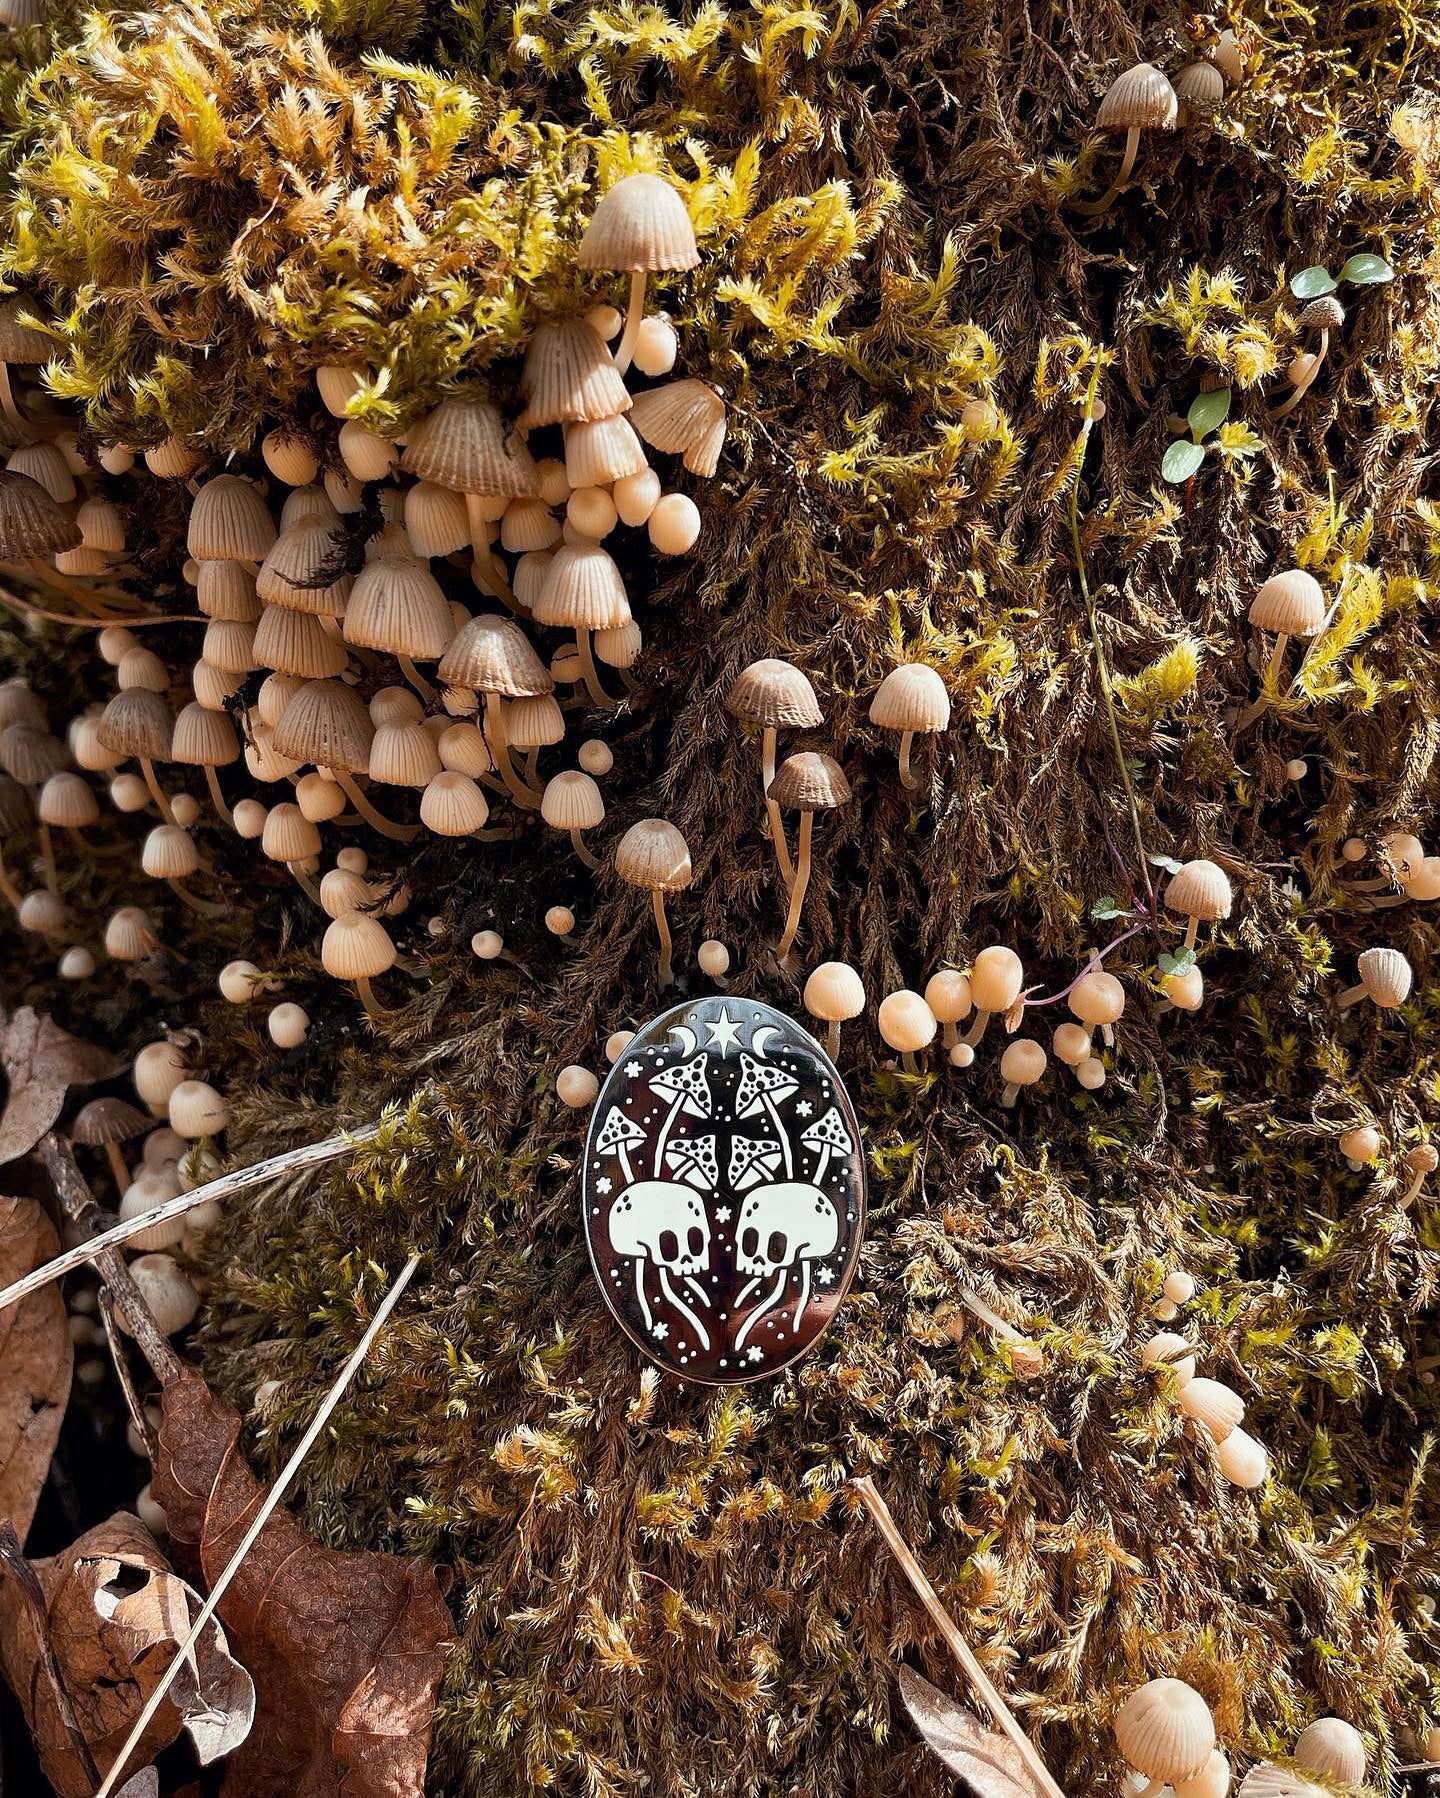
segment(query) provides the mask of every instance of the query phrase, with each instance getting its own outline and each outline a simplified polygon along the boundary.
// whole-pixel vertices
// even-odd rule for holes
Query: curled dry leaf
[[[902,1663],[898,1676],[901,1696],[915,1725],[931,1750],[979,1798],[1037,1798],[1037,1788],[1014,1744],[1003,1734],[986,1726],[973,1712]]]
[[[198,1595],[171,1570],[146,1528],[129,1513],[117,1513],[58,1556],[32,1564],[46,1612],[43,1629],[33,1604],[25,1607],[14,1584],[0,1589],[0,1662],[23,1707],[45,1771],[61,1798],[89,1798],[96,1786],[94,1767],[107,1771],[201,1605]],[[193,1662],[181,1674],[140,1745],[141,1759],[148,1762],[186,1727],[203,1761],[228,1753],[244,1739],[255,1713],[254,1687],[247,1673],[231,1656],[219,1626],[204,1632]]]
[[[112,1077],[121,1065],[105,1051],[68,1034],[47,1017],[24,1006],[11,1015],[0,1030],[0,1064],[9,1083],[4,1112],[0,1116],[0,1165],[29,1153],[59,1117],[70,1085],[87,1085]]]
[[[70,1390],[73,1356],[65,1306],[57,1285],[30,1294],[22,1303],[0,1314],[0,1515],[9,1519],[22,1542],[29,1527],[58,1438]],[[59,1245],[55,1230],[41,1208],[31,1199],[0,1196],[0,1287],[7,1285],[56,1253]]]
[[[347,1798],[422,1798],[435,1697],[451,1638],[451,1621],[431,1567],[382,1553],[348,1553],[322,1547],[282,1508],[269,1518],[218,1607],[237,1652],[256,1678],[259,1706],[254,1730],[227,1764],[225,1792],[242,1798],[314,1798],[343,1791]],[[196,1557],[208,1584],[221,1573],[241,1540],[264,1490],[239,1453],[240,1419],[213,1396],[200,1376],[186,1372],[166,1383],[153,1490],[166,1512],[173,1544]]]

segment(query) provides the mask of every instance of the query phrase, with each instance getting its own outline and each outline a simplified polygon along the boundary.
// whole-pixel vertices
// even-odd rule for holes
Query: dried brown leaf
[[[42,1619],[14,1582],[0,1587],[0,1663],[24,1710],[46,1774],[61,1798],[89,1798],[95,1789],[94,1766],[108,1772],[148,1696],[163,1675],[202,1601],[172,1570],[139,1519],[120,1512],[87,1533],[61,1555],[32,1564],[46,1613]],[[186,1727],[203,1760],[228,1752],[243,1740],[254,1714],[254,1690],[248,1674],[232,1657],[219,1626],[203,1633],[193,1665],[182,1671],[139,1746],[140,1767],[129,1783],[141,1778],[146,1763]],[[80,1730],[79,1744],[67,1723],[67,1710]]]
[[[1037,1789],[1018,1751],[1007,1736],[986,1726],[973,1712],[902,1663],[898,1677],[902,1698],[920,1733],[932,1751],[979,1798],[1037,1798]]]
[[[113,1076],[121,1066],[109,1053],[66,1033],[49,1018],[23,1006],[0,1028],[0,1062],[9,1083],[4,1113],[0,1115],[0,1165],[29,1153],[60,1115],[69,1085],[87,1085]]]
[[[241,1798],[320,1798],[343,1790],[347,1798],[422,1798],[435,1697],[451,1637],[451,1621],[432,1568],[383,1553],[346,1553],[321,1546],[282,1508],[271,1517],[246,1556],[218,1609],[237,1651],[255,1677],[260,1708],[250,1737],[227,1763],[225,1791]],[[208,1584],[222,1572],[248,1526],[264,1490],[239,1453],[240,1419],[212,1395],[200,1376],[187,1372],[166,1383],[154,1491],[167,1513],[172,1541],[195,1554]]]
[[[73,1356],[65,1306],[57,1285],[36,1292],[0,1315],[0,1514],[10,1520],[21,1542],[28,1531],[59,1435],[70,1390]],[[58,1252],[59,1243],[54,1227],[39,1206],[31,1199],[0,1196],[0,1287],[6,1286]]]

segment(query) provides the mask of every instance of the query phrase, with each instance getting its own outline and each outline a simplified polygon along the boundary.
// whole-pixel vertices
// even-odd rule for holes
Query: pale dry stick
[[[190,1662],[198,1641],[248,1552],[254,1545],[373,1345],[419,1264],[419,1253],[411,1255],[378,1307],[366,1331],[325,1396],[305,1434],[261,1504],[245,1534],[223,1570],[213,1582],[209,1594],[161,1680],[156,1685],[95,1797],[109,1798],[125,1764],[142,1739],[182,1666]]]
[[[1040,1792],[1048,1798],[1066,1798],[1064,1793],[1049,1771],[1039,1753],[953,1621],[895,1523],[890,1510],[869,1476],[858,1476],[851,1483],[872,1517],[877,1529],[975,1689],[1017,1751]]]
[[[223,1201],[235,1194],[337,1158],[349,1150],[374,1140],[383,1126],[378,1120],[221,1176],[136,1217],[117,1224],[38,1267],[0,1292],[0,1312],[56,1279],[91,1261],[101,1267],[101,1256],[124,1245],[138,1233],[181,1216],[210,1201]]]

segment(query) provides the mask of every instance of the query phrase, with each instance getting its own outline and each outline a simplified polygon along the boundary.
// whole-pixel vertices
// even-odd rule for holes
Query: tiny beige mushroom
[[[1367,1124],[1353,1127],[1342,1134],[1339,1140],[1339,1147],[1351,1170],[1358,1171],[1366,1164],[1374,1161],[1381,1149],[1383,1140],[1379,1131],[1374,1125]]]
[[[1318,1719],[1306,1728],[1295,1745],[1294,1759],[1309,1770],[1335,1780],[1343,1786],[1357,1787],[1366,1783],[1367,1755],[1363,1739],[1353,1725],[1338,1717],[1329,1716]]]
[[[851,798],[851,788],[842,768],[831,757],[817,752],[804,752],[790,756],[782,763],[766,794],[783,810],[796,809],[801,815],[795,868],[785,925],[777,950],[777,958],[784,964],[796,937],[811,870],[813,821],[816,811],[836,809]]]
[[[117,1097],[103,1097],[87,1103],[76,1116],[71,1129],[72,1140],[82,1146],[104,1148],[119,1193],[124,1193],[132,1178],[120,1145],[145,1134],[151,1129],[151,1120],[136,1107]]]
[[[1122,72],[1111,85],[1100,104],[1095,123],[1102,132],[1125,131],[1126,139],[1122,163],[1113,181],[1099,200],[1078,205],[1076,211],[1092,216],[1105,212],[1127,183],[1133,170],[1142,132],[1149,130],[1168,131],[1176,126],[1180,103],[1168,79],[1152,65],[1143,61]]]
[[[803,1001],[809,1014],[827,1025],[826,1045],[832,1060],[838,1056],[841,1024],[860,1015],[865,1007],[865,988],[859,973],[849,964],[842,962],[824,962],[813,969],[807,979],[803,993]]]
[[[901,989],[886,995],[877,1011],[877,1024],[882,1037],[889,1046],[900,1052],[905,1070],[913,1075],[920,1071],[915,1056],[933,1043],[938,1027],[937,1020],[922,996],[908,989]]]
[[[817,728],[824,719],[810,679],[800,670],[782,660],[767,657],[750,664],[736,678],[725,699],[726,709],[742,723],[762,732],[761,751],[762,788],[770,824],[772,845],[783,884],[788,892],[794,876],[779,806],[768,795],[775,775],[779,731]]]
[[[658,978],[660,986],[668,986],[673,979],[672,942],[664,901],[666,894],[683,890],[691,884],[693,873],[688,845],[680,831],[667,821],[648,817],[629,827],[615,849],[615,869],[620,879],[650,892],[659,941]]]
[[[1262,674],[1262,688],[1268,692],[1274,688],[1291,636],[1312,637],[1324,626],[1326,611],[1323,591],[1314,577],[1304,570],[1288,569],[1270,576],[1257,591],[1249,608],[1248,619],[1258,632],[1275,632],[1275,639]]]
[[[1072,1022],[1065,1022],[1055,1027],[1052,1038],[1052,1051],[1057,1059],[1073,1069],[1091,1057],[1092,1051],[1092,1036],[1082,1025]]]
[[[1337,1001],[1338,1008],[1343,1010],[1367,997],[1380,1010],[1398,1009],[1410,995],[1414,972],[1407,958],[1399,951],[1386,947],[1375,947],[1365,951],[1358,957],[1357,970],[1360,976],[1359,982],[1342,992]]]
[[[334,919],[326,930],[321,949],[322,966],[332,977],[354,985],[368,1013],[376,1017],[387,1015],[373,994],[371,982],[394,965],[396,955],[394,943],[379,920],[363,913],[353,912]]]
[[[569,832],[577,856],[591,869],[599,869],[599,862],[584,840],[583,832],[598,826],[604,820],[605,808],[599,787],[589,774],[571,770],[558,773],[548,781],[542,797],[541,816],[553,829]]]
[[[925,1000],[942,1028],[942,1045],[948,1050],[954,1048],[959,1040],[956,1026],[970,1015],[973,1003],[969,976],[954,970],[942,969],[932,975],[924,990]]]
[[[976,957],[970,973],[970,991],[976,1014],[975,1022],[962,1041],[973,1049],[979,1043],[992,1016],[1008,1012],[1020,995],[1024,977],[1023,964],[1013,950],[1001,945],[993,945],[981,950]]]
[[[1422,1143],[1408,1151],[1404,1158],[1404,1165],[1412,1176],[1409,1186],[1400,1201],[1400,1209],[1407,1209],[1420,1194],[1426,1177],[1440,1167],[1440,1154],[1432,1144]]]
[[[1068,1008],[1081,1023],[1091,1028],[1098,1026],[1106,1047],[1112,1047],[1115,1041],[1114,1026],[1124,1012],[1126,1000],[1125,990],[1119,979],[1101,968],[1084,973],[1074,984],[1068,998]]]
[[[1303,307],[1297,322],[1302,329],[1318,333],[1318,342],[1315,350],[1297,355],[1288,370],[1293,389],[1281,404],[1271,409],[1270,415],[1273,420],[1284,418],[1295,408],[1314,382],[1328,352],[1332,334],[1343,326],[1345,314],[1343,305],[1333,293],[1319,296]]]
[[[1043,1046],[1032,1038],[1018,1037],[1008,1044],[1001,1058],[1000,1073],[1005,1083],[1002,1095],[1002,1105],[1008,1108],[1016,1104],[1020,1090],[1038,1083],[1043,1077],[1049,1063]]]
[[[943,680],[936,670],[924,663],[910,663],[896,668],[887,674],[872,699],[869,711],[870,722],[879,728],[900,733],[899,774],[902,785],[911,790],[919,789],[920,782],[909,765],[914,735],[938,733],[948,727],[951,714],[951,702]]]
[[[269,859],[283,864],[306,894],[323,909],[320,893],[309,868],[321,852],[321,839],[316,825],[305,816],[297,804],[285,801],[269,809],[261,840],[262,853]]]
[[[1184,948],[1193,949],[1201,921],[1215,922],[1229,917],[1233,900],[1230,884],[1224,872],[1213,861],[1198,859],[1184,864],[1168,883],[1165,894],[1165,903],[1169,909],[1185,916],[1187,920]]]
[[[658,272],[687,270],[699,264],[699,254],[692,225],[682,197],[671,184],[655,174],[639,173],[620,179],[600,200],[585,232],[576,259],[581,270],[627,272],[632,279],[622,335],[613,353],[615,368],[623,375],[630,365],[644,315],[647,275]]]
[[[1147,1682],[1132,1693],[1121,1708],[1115,1723],[1116,1740],[1127,1763],[1149,1782],[1135,1798],[1154,1798],[1165,1785],[1181,1781],[1197,1774],[1216,1746],[1213,1716],[1198,1692],[1179,1680],[1167,1678]]]

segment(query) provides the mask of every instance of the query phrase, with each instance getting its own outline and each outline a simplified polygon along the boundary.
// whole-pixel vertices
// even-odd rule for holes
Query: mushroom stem
[[[1367,996],[1367,989],[1363,983],[1359,983],[1342,992],[1337,999],[1337,1009],[1344,1010]]]
[[[572,843],[577,854],[587,867],[597,871],[600,865],[598,860],[588,847],[584,841],[583,834],[580,829],[571,829],[570,834]]]
[[[957,1024],[952,1021],[947,1021],[941,1026],[942,1038],[942,1047],[947,1050],[957,1045],[959,1038]]]
[[[585,684],[595,704],[613,707],[620,702],[608,693],[600,680],[593,658],[589,630],[578,626],[575,633],[577,647]]]
[[[1141,135],[1139,127],[1131,127],[1127,132],[1125,148],[1120,168],[1110,186],[1098,201],[1080,203],[1075,206],[1075,211],[1086,216],[1097,216],[1107,210],[1126,185],[1133,170],[1138,150]],[[1140,1798],[1148,1798],[1147,1794]]]
[[[1426,1170],[1415,1170],[1411,1183],[1399,1203],[1399,1209],[1403,1211],[1409,1208],[1420,1192],[1426,1178]]]
[[[3,858],[0,858],[0,891],[10,903],[13,909],[18,913],[23,897],[15,883],[3,865]]]
[[[297,883],[307,895],[320,909],[324,910],[319,890],[313,879],[298,862],[289,862],[285,865]]]
[[[913,791],[918,789],[921,783],[911,769],[910,758],[915,732],[906,730],[902,735],[899,750],[899,775],[902,785],[907,789]]]
[[[436,698],[436,689],[418,672],[409,656],[397,655],[397,661],[405,678],[428,707]]]
[[[667,918],[663,892],[657,889],[652,892],[652,904],[659,940],[658,980],[661,987],[667,987],[673,982],[672,949],[672,940]]]
[[[1003,1090],[1001,1102],[1003,1107],[1012,1108],[1015,1104],[1018,1097],[1019,1087],[1016,1083],[1011,1082],[1006,1084]]]
[[[788,893],[793,883],[794,871],[779,805],[769,797],[769,788],[776,774],[777,730],[768,726],[763,732],[762,745],[762,793],[769,818],[772,844],[784,890]]]
[[[485,733],[495,765],[512,799],[523,809],[536,810],[540,804],[541,794],[524,783],[516,772],[511,759],[505,727],[503,700],[497,693],[487,693],[485,697]]]
[[[46,886],[52,896],[58,897],[58,874],[51,831],[49,826],[42,821],[38,825],[38,838],[44,865]]]
[[[777,956],[782,963],[786,960],[798,930],[803,902],[810,874],[811,860],[811,845],[814,812],[804,811],[801,816],[799,832],[796,871],[790,894],[790,902],[783,935],[777,948]]]
[[[994,1014],[983,1010],[977,1010],[976,1018],[969,1031],[961,1040],[972,1048],[979,1043],[984,1034],[990,1018]]]
[[[1321,333],[1318,347],[1311,364],[1300,381],[1296,383],[1287,399],[1279,406],[1270,411],[1271,420],[1278,420],[1288,415],[1296,406],[1314,382],[1328,350],[1330,332],[1325,328]]]
[[[1134,1798],[1156,1798],[1156,1794],[1163,1790],[1166,1782],[1158,1778],[1151,1778],[1142,1791],[1134,1794]]]
[[[106,1154],[117,1187],[122,1194],[130,1184],[130,1173],[118,1142],[110,1142],[105,1145]]]
[[[221,791],[216,770],[213,766],[205,765],[204,774],[212,805],[217,814],[225,824],[233,829],[234,820]]]
[[[1200,920],[1197,916],[1192,915],[1187,918],[1187,926],[1183,944],[1185,950],[1193,950],[1196,945],[1196,941]]]
[[[381,1005],[374,995],[369,977],[361,976],[354,983],[357,991],[368,1014],[376,1018],[382,1018],[388,1015],[387,1008]]]
[[[1106,1047],[1111,1048],[1115,1047],[1115,1033],[1113,1027],[1110,1023],[1102,1023],[1100,1027],[1102,1038]]]
[[[1289,634],[1282,632],[1277,635],[1262,675],[1262,687],[1268,690],[1278,684],[1278,672],[1288,646]]]
[[[350,774],[337,768],[332,768],[332,773],[337,783],[346,794],[357,811],[371,826],[390,838],[402,842],[410,842],[417,833],[418,827],[401,825],[377,811],[362,792]]]
[[[918,1075],[921,1071],[913,1051],[902,1051],[901,1058],[904,1071],[911,1075]]]
[[[832,1061],[838,1058],[840,1042],[840,1022],[836,1020],[830,1020],[827,1025],[826,1042],[827,1051]]]
[[[489,540],[489,522],[483,516],[479,495],[466,493],[465,498],[468,526],[473,557],[476,567],[487,577],[495,593],[512,611],[522,612],[508,581],[505,571]]]
[[[153,765],[148,759],[139,758],[139,765],[148,788],[158,807],[165,822],[174,826],[176,821],[168,798],[159,784]]]
[[[226,915],[229,908],[222,904],[203,900],[189,890],[184,881],[178,878],[170,878],[168,884],[180,899],[188,906],[203,916],[218,917]]]
[[[623,332],[614,354],[615,365],[621,376],[627,371],[632,361],[639,331],[644,319],[644,306],[647,278],[645,270],[635,270],[631,272],[629,300]]]
[[[15,398],[11,381],[8,364],[0,360],[0,403],[6,416],[10,419],[22,436],[28,438],[31,434],[29,423]]]

